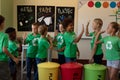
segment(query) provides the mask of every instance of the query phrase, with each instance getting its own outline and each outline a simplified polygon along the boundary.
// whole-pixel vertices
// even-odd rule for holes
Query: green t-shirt
[[[47,58],[48,49],[50,46],[50,45],[47,39],[46,38],[42,38],[42,36],[38,41],[38,51],[36,57],[37,58],[44,59],[42,58]]]
[[[66,45],[64,52],[65,57],[74,58],[76,58],[77,46],[75,42],[74,44],[75,37],[76,39],[76,34],[73,32],[65,32],[64,35],[65,47]]]
[[[3,51],[3,47],[6,47],[7,49],[8,45],[8,35],[2,32],[0,32],[0,61],[8,61],[8,57]]]
[[[106,48],[105,55],[107,60],[120,60],[120,38],[116,36],[108,36],[100,40],[101,42],[105,44],[105,50]]]
[[[95,55],[99,55],[103,54],[102,47],[102,43],[101,43],[97,45],[97,49],[96,50]],[[89,36],[93,37],[92,38],[91,43],[90,41],[91,45],[91,48],[92,50],[95,42],[95,32],[91,32]],[[101,40],[102,38],[101,34],[98,38],[98,40]]]
[[[25,43],[29,45],[27,49],[27,55],[26,56],[31,58],[35,58],[35,57],[37,53],[38,43],[38,39],[40,38],[40,34],[38,34],[35,36],[34,37],[33,33],[32,33],[28,35],[25,41]]]
[[[55,37],[57,41],[57,48],[58,50],[64,47],[65,47],[65,45],[63,37],[64,34],[62,33],[60,33]],[[64,50],[63,52],[57,52],[62,55],[64,54]]]
[[[10,53],[16,57],[18,57],[18,48],[17,43],[18,42],[14,41],[9,40],[8,49]]]

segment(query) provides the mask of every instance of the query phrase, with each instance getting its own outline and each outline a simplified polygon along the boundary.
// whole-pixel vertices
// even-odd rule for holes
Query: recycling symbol
[[[61,41],[57,44],[62,45],[64,43],[63,38],[64,37],[60,36],[59,35],[58,40],[59,40]]]
[[[111,50],[112,48],[112,42],[111,41],[107,41],[106,45],[106,49],[107,49]]]

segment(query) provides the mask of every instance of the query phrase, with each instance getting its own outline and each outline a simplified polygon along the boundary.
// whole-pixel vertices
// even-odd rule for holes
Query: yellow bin
[[[39,80],[58,80],[58,74],[60,65],[58,63],[50,62],[44,62],[46,63],[41,63],[37,65],[38,67],[38,72]]]

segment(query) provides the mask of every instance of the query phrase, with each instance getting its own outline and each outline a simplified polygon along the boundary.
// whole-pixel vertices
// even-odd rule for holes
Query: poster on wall
[[[61,23],[65,18],[69,18],[73,20],[74,20],[74,16],[75,8],[73,7],[57,7],[56,10],[56,29],[59,30],[59,23]]]
[[[18,31],[31,31],[31,24],[35,22],[35,6],[27,5],[18,5],[17,8],[17,23]]]
[[[37,22],[41,23],[42,24],[46,24],[48,27],[48,32],[54,32],[54,22],[55,18],[54,20],[55,14],[55,7],[53,6],[37,6]]]

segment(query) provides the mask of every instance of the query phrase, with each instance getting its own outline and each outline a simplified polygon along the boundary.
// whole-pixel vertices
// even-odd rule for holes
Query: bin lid
[[[61,68],[74,69],[78,68],[82,68],[84,66],[81,64],[76,62],[72,62],[70,63],[66,63],[61,65]]]
[[[50,62],[43,62],[45,63],[41,63],[37,65],[38,67],[39,69],[39,67],[42,68],[58,68],[60,65],[58,63]]]
[[[106,68],[106,66],[99,64],[94,64],[96,63],[92,64],[88,64],[84,65],[85,70],[86,69],[95,70],[105,70]]]

